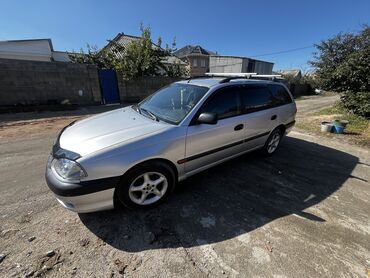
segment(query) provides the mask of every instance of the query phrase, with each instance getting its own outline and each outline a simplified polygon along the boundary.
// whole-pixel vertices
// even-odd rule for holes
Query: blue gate
[[[119,103],[120,101],[120,97],[119,97],[117,80],[116,73],[114,70],[105,69],[103,70],[99,70],[98,72],[103,102],[104,104]]]

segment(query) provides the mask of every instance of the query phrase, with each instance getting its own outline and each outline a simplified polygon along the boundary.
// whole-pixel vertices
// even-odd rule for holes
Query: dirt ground
[[[294,129],[283,141],[280,149],[273,157],[265,158],[256,153],[247,154],[197,175],[180,184],[169,200],[159,207],[143,211],[131,211],[121,208],[116,210],[80,215],[62,208],[46,185],[44,178],[45,163],[57,132],[68,123],[90,112],[64,115],[49,114],[45,117],[39,116],[23,115],[27,122],[14,115],[0,118],[0,277],[32,277],[36,276],[59,277],[280,277],[370,277],[370,150],[340,141],[303,133]],[[335,97],[315,97],[298,101],[298,119],[315,110],[333,104]]]

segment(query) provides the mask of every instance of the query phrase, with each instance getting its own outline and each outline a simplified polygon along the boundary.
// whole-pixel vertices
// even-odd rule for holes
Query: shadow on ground
[[[352,171],[358,162],[357,158],[346,153],[303,140],[287,137],[278,152],[272,157],[268,158],[262,157],[257,153],[247,154],[197,175],[180,184],[175,192],[167,202],[158,207],[149,210],[131,211],[124,209],[88,214],[81,214],[80,219],[89,230],[107,243],[118,249],[132,252],[136,252],[148,249],[186,247],[198,246],[207,243],[217,243],[246,233],[284,216],[296,214],[310,221],[327,221],[318,216],[302,211],[322,201],[339,189],[350,176]]]

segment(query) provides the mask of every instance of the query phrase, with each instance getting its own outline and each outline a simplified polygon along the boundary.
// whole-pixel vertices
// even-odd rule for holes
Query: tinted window
[[[243,104],[243,111],[248,113],[258,111],[269,108],[273,106],[273,99],[271,94],[267,87],[254,87],[244,86],[246,87],[242,87],[242,93],[241,93]]]
[[[289,94],[283,86],[279,85],[269,85],[268,87],[272,93],[273,96],[277,105],[282,105],[287,104],[292,102],[292,100]]]
[[[217,114],[219,119],[222,119],[234,116],[240,114],[240,103],[238,95],[238,91],[236,87],[230,88],[221,89],[212,95],[210,98],[202,108],[200,112],[212,112]]]

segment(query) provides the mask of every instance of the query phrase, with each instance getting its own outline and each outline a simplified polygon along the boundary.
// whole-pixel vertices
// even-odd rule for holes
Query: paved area
[[[0,128],[0,254],[0,277],[48,276],[55,277],[191,277],[370,277],[370,154],[369,150],[293,131],[283,142],[280,149],[273,157],[265,158],[256,153],[248,154],[206,171],[180,184],[169,200],[159,207],[143,211],[130,211],[125,209],[80,215],[67,211],[60,206],[46,186],[43,175],[46,160],[57,131],[71,121],[70,117],[54,119],[50,117],[44,121],[21,123]],[[305,99],[298,102],[299,108],[307,105]],[[306,112],[318,107],[315,103]]]

